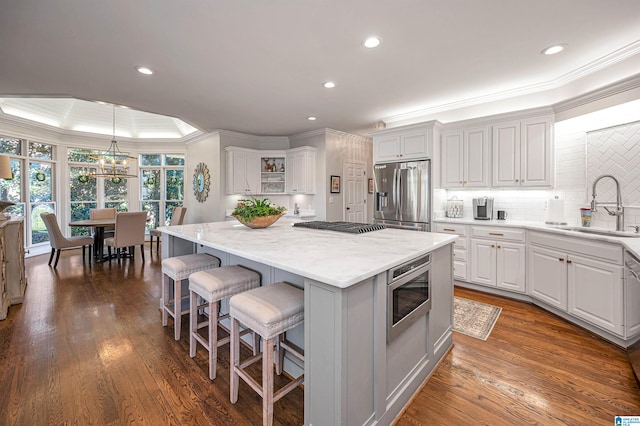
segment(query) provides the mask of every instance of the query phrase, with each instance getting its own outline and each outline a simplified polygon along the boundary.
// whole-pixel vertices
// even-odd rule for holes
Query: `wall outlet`
[[[334,203],[334,197],[329,197],[329,203],[332,204]]]

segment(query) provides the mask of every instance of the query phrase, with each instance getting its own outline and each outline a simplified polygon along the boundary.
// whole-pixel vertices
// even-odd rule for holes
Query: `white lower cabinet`
[[[569,255],[567,259],[568,273],[568,312],[573,315],[618,335],[623,336],[624,332],[623,315],[623,268],[617,265],[613,265],[574,255]]]
[[[492,286],[508,290],[520,292],[525,292],[526,288],[525,283],[525,267],[526,255],[525,245],[521,243],[517,243],[501,241],[495,241],[479,239],[471,239],[471,281],[475,283]]]
[[[539,233],[530,233],[530,239],[535,243],[540,243],[545,245],[532,244],[529,249],[528,270],[529,292],[531,296],[600,328],[620,336],[624,336],[624,312],[623,293],[624,285],[621,248],[611,244],[552,236]],[[552,249],[545,246],[553,246],[560,249]],[[597,256],[599,261],[590,256]]]
[[[567,312],[567,280],[566,257],[564,253],[555,250],[534,246],[530,246],[528,264],[528,272],[529,294],[551,306]]]
[[[465,225],[457,224],[436,224],[435,227],[434,232],[453,234],[460,236],[454,243],[453,258],[453,275],[454,279],[464,281],[469,281],[468,264],[468,259],[467,238],[468,230]]]

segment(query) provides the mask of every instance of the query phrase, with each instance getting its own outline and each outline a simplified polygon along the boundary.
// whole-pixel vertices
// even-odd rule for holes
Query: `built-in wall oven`
[[[429,254],[415,259],[393,268],[388,271],[387,282],[387,343],[390,343],[412,324],[426,314],[431,308],[430,290],[431,268],[431,255]]]

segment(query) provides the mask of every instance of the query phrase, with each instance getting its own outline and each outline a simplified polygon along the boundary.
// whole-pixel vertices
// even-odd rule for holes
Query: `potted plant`
[[[254,198],[240,203],[232,213],[232,216],[245,225],[251,228],[265,228],[276,222],[280,217],[284,215],[285,207],[275,205],[267,198],[261,200],[256,198]]]

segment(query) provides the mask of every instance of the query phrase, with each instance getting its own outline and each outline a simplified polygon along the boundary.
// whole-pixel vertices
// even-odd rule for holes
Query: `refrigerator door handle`
[[[402,211],[403,205],[402,207],[403,202],[402,198],[402,175],[401,171],[398,171],[397,182],[397,187],[396,191],[398,200],[397,205],[397,218],[402,221]]]
[[[394,206],[396,210],[396,216],[397,214],[398,197],[397,188],[397,169],[394,168],[393,174],[392,193],[392,199]]]

